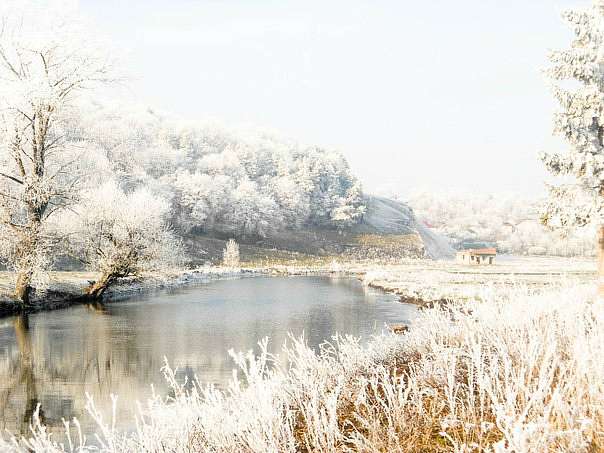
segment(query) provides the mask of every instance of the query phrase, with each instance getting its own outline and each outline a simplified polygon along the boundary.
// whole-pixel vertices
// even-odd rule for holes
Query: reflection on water
[[[85,431],[93,429],[92,423],[85,414],[85,392],[90,393],[103,412],[109,413],[111,393],[119,395],[118,424],[131,422],[133,402],[146,400],[151,393],[150,384],[163,394],[168,392],[160,372],[165,357],[178,368],[180,378],[197,376],[202,381],[223,385],[232,377],[233,364],[227,353],[228,349],[243,350],[254,349],[261,338],[269,336],[274,351],[278,351],[290,332],[296,337],[303,334],[313,348],[329,339],[337,332],[366,338],[382,330],[385,323],[406,323],[415,315],[415,307],[396,303],[394,297],[364,287],[356,280],[313,277],[276,277],[218,281],[199,287],[148,295],[113,304],[81,306],[68,309],[0,320],[0,427],[16,432],[26,432],[33,411],[40,403],[42,419],[51,427],[62,427],[62,419],[80,418]]]

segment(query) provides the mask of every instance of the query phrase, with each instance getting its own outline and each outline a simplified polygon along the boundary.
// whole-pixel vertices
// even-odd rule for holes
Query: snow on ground
[[[413,233],[414,216],[412,210],[405,204],[397,201],[382,197],[367,195],[364,200],[367,210],[363,216],[361,223],[352,227],[355,232],[365,233],[390,234],[400,235]]]
[[[424,304],[446,300],[470,299],[483,297],[486,292],[499,288],[526,286],[535,292],[551,289],[552,285],[593,283],[596,279],[596,263],[593,259],[542,257],[498,256],[493,266],[471,266],[458,264],[453,261],[440,261],[411,259],[399,260],[399,264],[386,264],[370,261],[344,262],[334,258],[281,264],[266,262],[256,265],[249,263],[241,269],[212,266],[205,266],[196,269],[157,273],[148,273],[140,277],[125,279],[108,291],[107,297],[114,300],[145,291],[205,282],[216,279],[265,274],[279,274],[302,275],[338,273],[362,279],[365,284],[400,295],[402,301]],[[49,289],[70,294],[79,294],[95,278],[94,274],[83,272],[53,272],[50,276]],[[12,280],[7,272],[0,272],[0,299],[8,297],[12,290]]]
[[[484,298],[494,291],[503,291],[515,287],[525,287],[534,293],[552,289],[561,285],[590,284],[596,282],[596,262],[592,259],[545,257],[499,256],[496,260],[496,264],[488,266],[472,266],[459,264],[453,261],[440,261],[411,259],[399,260],[399,264],[387,264],[368,261],[353,263],[334,260],[329,263],[318,263],[314,265],[276,265],[266,268],[265,272],[300,275],[318,273],[335,272],[360,278],[367,285],[397,294],[401,297],[401,301],[426,305],[436,302],[477,299]]]
[[[512,287],[525,287],[533,292],[548,290],[560,285],[575,285],[596,282],[596,264],[594,260],[538,257],[497,257],[497,264],[490,266],[475,266],[461,265],[454,262],[441,262],[419,261],[367,270],[363,277],[364,282],[368,285],[399,294],[402,301],[414,302],[424,304],[433,302],[478,299],[485,298],[491,291],[504,291]]]
[[[361,223],[353,228],[353,232],[376,233],[384,235],[400,235],[417,233],[421,237],[427,257],[434,259],[451,259],[455,257],[455,252],[449,243],[448,239],[429,229],[417,221],[411,208],[407,205],[401,202],[382,197],[374,196],[367,196],[365,200],[367,211],[364,215]]]
[[[449,260],[454,258],[456,253],[455,251],[451,246],[447,238],[426,227],[420,222],[416,222],[415,227],[423,241],[426,253],[429,258],[437,260]]]

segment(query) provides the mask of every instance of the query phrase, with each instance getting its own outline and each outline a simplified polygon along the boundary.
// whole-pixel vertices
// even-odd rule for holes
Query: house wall
[[[493,264],[494,262],[495,257],[491,255],[482,255],[478,256],[475,256],[475,261],[474,259],[473,264],[486,265]]]
[[[495,256],[487,255],[472,255],[468,253],[464,253],[456,255],[456,261],[461,264],[474,265],[485,265],[494,264]]]

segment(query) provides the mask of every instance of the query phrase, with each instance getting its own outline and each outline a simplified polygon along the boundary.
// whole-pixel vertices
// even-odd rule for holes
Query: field
[[[596,262],[590,259],[568,259],[544,257],[500,257],[497,264],[490,266],[469,266],[448,262],[411,262],[404,265],[383,267],[376,270],[368,270],[364,277],[366,283],[400,295],[402,301],[420,301],[425,304],[446,301],[482,300],[494,291],[499,292],[521,287],[530,293],[535,293],[550,290],[555,285],[568,286],[595,283],[596,277]]]
[[[409,259],[377,263],[371,261],[347,262],[334,258],[312,259],[266,263],[261,263],[273,272],[300,274],[318,272],[336,272],[356,276],[361,279],[368,285],[398,294],[402,301],[428,305],[438,302],[452,301],[479,300],[494,292],[521,287],[530,293],[534,293],[551,290],[553,286],[569,286],[596,283],[596,263],[594,259],[573,258],[506,256],[500,256],[494,265],[486,266],[470,266],[458,264],[453,261],[440,261]]]

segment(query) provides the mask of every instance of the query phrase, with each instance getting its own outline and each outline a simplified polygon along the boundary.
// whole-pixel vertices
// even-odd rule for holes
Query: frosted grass
[[[173,390],[173,396],[167,399],[156,395],[139,407],[134,433],[117,432],[111,414],[99,414],[90,400],[87,408],[100,426],[94,443],[80,435],[77,420],[66,424],[70,440],[59,443],[34,416],[31,434],[25,438],[12,438],[0,444],[5,451],[86,452],[170,451],[175,452],[335,452],[482,451],[505,452],[598,451],[604,447],[604,304],[595,299],[593,285],[554,288],[536,296],[523,287],[486,290],[479,301],[424,310],[406,335],[382,335],[363,348],[355,338],[335,338],[315,353],[300,340],[293,340],[283,349],[285,360],[279,363],[267,351],[267,341],[260,342],[260,353],[231,353],[238,368],[229,387],[222,390],[196,382],[188,386],[176,380],[174,371],[167,367],[163,371]]]

